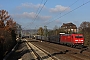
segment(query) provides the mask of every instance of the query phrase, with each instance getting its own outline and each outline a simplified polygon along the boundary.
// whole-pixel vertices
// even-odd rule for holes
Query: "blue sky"
[[[90,22],[90,6],[90,0],[4,0],[0,0],[0,10],[4,10],[3,9],[7,11],[8,11],[9,14],[14,20],[15,21],[23,27],[21,28],[28,29],[33,29],[37,28],[38,29],[40,27],[44,27],[46,25],[48,29],[52,29],[56,26],[60,27],[63,23],[66,23],[71,22],[77,25],[77,27],[83,22],[85,21]],[[83,6],[77,9],[76,8],[82,5]],[[86,4],[85,3],[87,2],[89,1],[89,3]],[[46,3],[44,6],[45,1]],[[84,6],[83,3],[84,4],[85,4]],[[74,10],[75,9],[77,10]],[[73,12],[70,12],[71,11]]]

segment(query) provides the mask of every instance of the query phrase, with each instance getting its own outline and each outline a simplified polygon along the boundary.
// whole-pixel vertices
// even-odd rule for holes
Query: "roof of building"
[[[64,24],[60,27],[63,28],[63,27],[68,28],[77,29],[76,25],[72,23],[62,23]]]

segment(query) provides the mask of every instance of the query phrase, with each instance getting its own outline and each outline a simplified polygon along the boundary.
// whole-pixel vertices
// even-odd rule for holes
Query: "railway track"
[[[81,52],[83,53],[79,53],[83,50],[78,49],[65,46],[59,45],[60,44],[55,44],[47,42],[43,42],[45,41],[41,42],[37,40],[29,40],[23,39],[22,42],[23,40],[23,44],[24,44],[23,46],[25,47],[23,48],[22,46],[22,49],[16,51],[20,51],[22,55],[23,51],[24,51],[25,54],[25,51],[29,50],[28,53],[27,57],[28,55],[28,59],[27,59],[24,57],[24,59],[23,58],[23,57],[18,59],[18,60],[25,60],[31,59],[36,60],[90,60],[90,52],[86,51],[88,50]],[[25,44],[27,46],[28,49],[26,49]],[[31,54],[33,57],[34,58],[31,58]],[[22,57],[24,55],[23,53]],[[9,58],[8,60],[10,60]]]
[[[41,50],[43,51],[46,50],[44,51],[50,51],[46,54],[50,55],[48,56],[53,58],[54,55],[55,58],[53,59],[57,58],[59,58],[55,60],[61,60],[59,59],[64,60],[70,60],[74,59],[79,60],[90,60],[90,52],[84,51],[81,53],[80,53],[82,50],[74,48],[64,46],[56,44],[44,42],[40,43],[42,42],[31,42]],[[47,45],[48,45],[48,46],[47,47]],[[42,48],[42,46],[43,46],[43,47]],[[44,49],[44,50],[43,50],[43,49]]]
[[[31,49],[33,51],[34,55],[36,58],[34,59],[41,60],[61,60],[56,57],[55,56],[51,57],[52,55],[50,53],[39,47],[34,46],[34,45],[29,42],[27,42],[27,44]],[[27,41],[27,40],[26,39],[26,41]]]

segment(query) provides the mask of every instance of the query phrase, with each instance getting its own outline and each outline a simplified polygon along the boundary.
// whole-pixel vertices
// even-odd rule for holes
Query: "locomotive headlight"
[[[79,40],[74,40],[77,41]]]
[[[81,41],[83,41],[82,39]]]

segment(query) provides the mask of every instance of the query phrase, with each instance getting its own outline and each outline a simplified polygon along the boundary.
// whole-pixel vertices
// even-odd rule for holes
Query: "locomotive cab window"
[[[83,36],[75,36],[75,38],[83,38]]]

